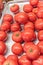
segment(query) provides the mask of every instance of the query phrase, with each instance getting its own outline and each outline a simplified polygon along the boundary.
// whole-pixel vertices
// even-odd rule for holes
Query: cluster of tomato
[[[10,11],[15,14],[14,17],[10,14],[5,14],[3,18],[1,27],[0,28],[0,65],[43,65],[43,1],[35,0],[30,0],[30,4],[25,4],[23,7],[23,12],[20,12],[19,8],[20,10],[20,8],[18,4],[14,4],[14,5],[10,7]],[[7,47],[5,43],[5,41],[6,41],[8,37],[7,33],[11,31],[13,33],[12,36],[12,40],[15,42],[12,46],[11,50],[13,54],[14,55],[10,55],[6,58],[5,59],[4,55],[7,51]],[[36,44],[34,42],[38,37],[39,42]],[[36,35],[35,31],[36,32],[37,30],[38,34]]]

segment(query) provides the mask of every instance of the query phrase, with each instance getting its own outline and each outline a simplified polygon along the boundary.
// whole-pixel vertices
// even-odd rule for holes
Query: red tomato
[[[2,65],[4,64],[0,62],[0,65]]]
[[[11,23],[13,22],[13,18],[12,15],[8,14],[5,14],[3,18],[3,21],[7,21]]]
[[[2,41],[0,41],[0,55],[5,54],[6,48],[6,46],[4,42]]]
[[[33,7],[29,4],[25,4],[23,8],[24,12],[28,13],[32,11]]]
[[[35,7],[36,7],[39,1],[40,0],[30,0],[30,4]]]
[[[35,23],[35,29],[39,31],[39,30],[43,30],[43,19],[37,19]]]
[[[3,31],[0,31],[0,41],[5,41],[7,38],[7,33]]]
[[[20,28],[19,24],[15,23],[14,22],[11,26],[11,31],[13,32],[21,30],[20,29]]]
[[[43,54],[43,41],[40,41],[38,44],[38,45],[40,49],[40,53]]]
[[[30,60],[28,60],[26,55],[24,55],[20,57],[19,62],[20,65],[31,65],[31,64]]]
[[[32,12],[30,12],[29,14],[28,12],[28,16],[29,20],[33,22],[34,23],[36,19],[36,15]]]
[[[19,5],[18,4],[14,4],[14,5],[10,7],[10,10],[14,13],[18,13],[19,11]]]
[[[4,8],[4,5],[1,1],[0,6],[0,10],[1,12]]]
[[[33,61],[32,64],[33,65],[43,65],[43,56],[40,56],[38,59]]]
[[[18,65],[18,63],[13,60],[7,60],[2,64],[5,65]]]
[[[22,32],[22,36],[23,40],[27,42],[32,41],[33,41],[34,33],[35,32],[31,29],[27,29],[29,30],[26,30]]]
[[[22,45],[19,43],[15,43],[12,47],[12,52],[15,54],[20,55],[23,51]]]
[[[11,26],[9,22],[3,22],[1,26],[1,30],[4,31],[8,31],[6,32],[10,31],[10,28]]]
[[[38,8],[33,8],[32,12],[36,14],[38,13]]]
[[[38,33],[38,39],[41,41],[43,41],[43,30],[40,30]]]
[[[26,53],[27,50],[29,46],[30,48],[30,46],[35,44],[32,42],[28,42],[24,44],[23,48]]]
[[[40,50],[38,46],[34,45],[32,45],[29,47],[28,48],[26,52],[27,57],[32,60],[34,60],[38,58],[40,54]]]
[[[15,31],[17,32],[14,32],[12,36],[12,40],[16,42],[22,42],[22,35],[20,31]]]
[[[26,13],[24,12],[20,12],[14,16],[14,20],[20,24],[24,24],[27,23],[28,17]]]
[[[30,29],[34,30],[34,24],[33,23],[28,21],[28,23],[24,25],[24,30]]]

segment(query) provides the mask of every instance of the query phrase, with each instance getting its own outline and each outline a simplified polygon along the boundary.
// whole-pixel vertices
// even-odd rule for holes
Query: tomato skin
[[[5,14],[3,18],[3,21],[8,21],[8,22],[12,23],[13,19],[12,15],[8,14]]]
[[[15,4],[14,5],[10,7],[11,12],[15,13],[15,14],[19,12],[19,5]]]
[[[19,64],[22,65],[31,65],[31,61],[27,59],[27,57],[28,56],[24,55],[20,57],[19,60]]]
[[[17,32],[14,32],[12,36],[12,40],[16,42],[22,42],[22,35],[20,31],[15,31]]]
[[[28,17],[26,13],[24,12],[20,12],[18,13],[14,16],[14,20],[20,24],[23,24],[27,23],[28,19]]]
[[[20,55],[23,51],[22,45],[19,43],[15,43],[12,47],[12,52],[17,55]]]
[[[19,24],[15,23],[14,22],[11,26],[11,31],[14,32],[15,32],[20,30],[20,28]]]
[[[38,39],[41,41],[43,41],[43,30],[40,30],[38,33]]]
[[[33,7],[29,4],[25,4],[23,7],[24,12],[28,13],[32,11]]]
[[[34,23],[36,19],[36,15],[32,12],[30,12],[29,14],[28,12],[28,16],[29,20],[33,22]]]
[[[1,1],[0,6],[0,10],[1,12],[4,8],[4,5]]]
[[[37,15],[38,12],[38,8],[33,8],[32,12]]]
[[[43,19],[37,19],[35,23],[35,28],[37,31],[42,30],[43,30]]]
[[[29,22],[24,25],[24,30],[30,29],[34,30],[34,24],[32,22],[28,21]]]
[[[43,41],[39,41],[38,45],[40,49],[40,53],[43,54]]]
[[[29,46],[26,52],[27,57],[32,60],[34,60],[38,58],[40,54],[40,48],[39,47],[35,45],[31,45],[30,48]]]
[[[10,31],[10,27],[11,27],[10,23],[6,21],[7,22],[3,22],[1,26],[1,30],[4,31],[8,31],[6,32]]]

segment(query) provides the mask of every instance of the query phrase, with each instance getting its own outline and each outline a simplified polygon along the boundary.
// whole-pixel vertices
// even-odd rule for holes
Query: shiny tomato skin
[[[24,12],[28,13],[32,11],[33,7],[29,4],[25,4],[23,7]]]
[[[10,7],[11,12],[15,13],[15,14],[19,12],[19,5],[15,4]]]
[[[22,33],[19,31],[15,31],[17,32],[14,32],[12,36],[12,40],[16,42],[22,42]]]
[[[21,30],[20,29],[20,25],[16,23],[13,23],[11,26],[11,31],[13,32]]]
[[[8,14],[5,14],[3,18],[3,21],[7,21],[11,23],[13,22],[13,18],[12,15]]]
[[[39,41],[38,45],[40,49],[40,53],[43,54],[43,41]]]
[[[28,19],[28,17],[26,13],[24,12],[20,12],[18,13],[14,16],[14,20],[20,24],[23,24],[27,23]]]
[[[27,59],[27,57],[28,56],[24,55],[20,57],[19,60],[19,64],[22,65],[31,65],[31,61]]]
[[[38,12],[38,8],[33,8],[32,12],[37,15]]]
[[[17,55],[20,55],[23,51],[22,45],[19,43],[15,43],[12,47],[12,52]]]
[[[29,20],[33,22],[34,23],[36,19],[36,15],[32,12],[30,12],[29,14],[28,12],[28,16]]]
[[[32,22],[28,21],[29,22],[24,25],[24,30],[30,29],[34,30],[34,24]]]
[[[41,41],[43,41],[43,30],[40,30],[38,33],[38,39]]]
[[[1,26],[1,30],[4,31],[8,31],[6,32],[10,31],[11,24],[7,21],[5,22],[3,22]]]
[[[32,60],[34,60],[38,58],[40,54],[40,48],[39,47],[35,45],[31,45],[30,48],[29,46],[26,52],[27,57]]]
[[[37,31],[42,30],[43,30],[43,19],[37,19],[35,23],[35,28]]]

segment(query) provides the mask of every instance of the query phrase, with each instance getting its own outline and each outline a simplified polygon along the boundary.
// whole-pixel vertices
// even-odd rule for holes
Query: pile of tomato
[[[10,14],[6,14],[3,16],[2,25],[0,27],[0,65],[43,65],[43,1],[35,0],[30,0],[30,3],[29,4],[25,4],[23,7],[23,11],[21,13],[20,8],[18,4],[15,4],[10,7],[10,11],[15,15],[13,16]],[[5,45],[5,41],[7,41],[8,37],[8,33],[9,33],[12,32],[12,37],[11,37],[14,42],[14,43],[11,48],[11,50],[13,54],[9,55],[7,58],[4,56],[7,52],[8,49],[6,43]],[[35,41],[38,39],[39,40],[37,44],[36,43]],[[37,35],[36,33],[37,31]]]

